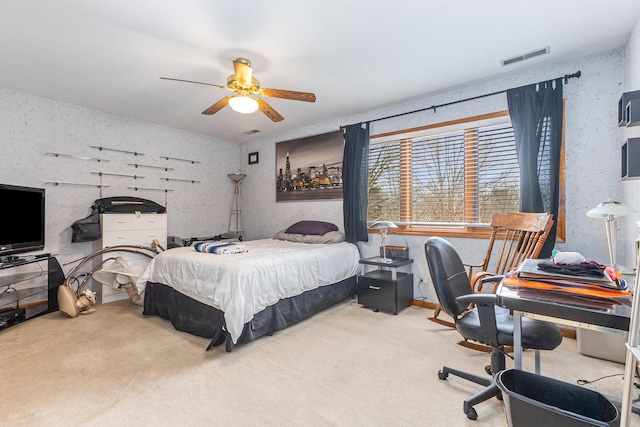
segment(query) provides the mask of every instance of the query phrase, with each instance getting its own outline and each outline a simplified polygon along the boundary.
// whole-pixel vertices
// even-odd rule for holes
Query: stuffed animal
[[[58,302],[60,311],[69,317],[76,318],[78,314],[89,314],[94,312],[96,303],[96,293],[89,290],[84,290],[78,297],[70,287],[63,285],[58,288]]]
[[[81,314],[88,314],[92,313],[96,310],[94,306],[96,305],[96,293],[89,290],[84,290],[80,295],[76,303],[76,305],[80,311]]]

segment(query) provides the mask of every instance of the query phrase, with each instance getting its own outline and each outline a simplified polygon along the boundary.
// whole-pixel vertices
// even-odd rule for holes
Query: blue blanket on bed
[[[248,249],[245,245],[233,242],[215,241],[203,241],[201,242],[196,242],[193,246],[196,251],[205,253],[224,254],[232,254],[243,253],[248,251]]]

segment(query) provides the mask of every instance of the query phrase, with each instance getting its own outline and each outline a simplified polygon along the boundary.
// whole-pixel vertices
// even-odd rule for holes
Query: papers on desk
[[[622,284],[623,279],[613,280],[608,274],[590,275],[575,275],[548,271],[538,267],[541,264],[550,263],[552,261],[535,259],[527,259],[519,265],[517,269],[517,273],[520,278],[533,279],[551,280],[557,283],[565,283],[571,285],[577,282],[590,285],[595,285],[610,289],[622,290],[624,285],[626,288],[626,283]]]
[[[503,281],[504,285],[515,287],[533,288],[537,289],[571,293],[587,296],[611,298],[627,296],[631,294],[627,287],[626,282],[618,272],[618,278],[613,280],[605,274],[603,277],[594,277],[563,274],[546,272],[538,268],[538,262],[549,262],[545,260],[528,259],[519,265],[517,269],[507,274]]]

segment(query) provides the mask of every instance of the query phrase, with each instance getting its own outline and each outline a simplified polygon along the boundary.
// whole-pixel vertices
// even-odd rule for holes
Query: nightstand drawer
[[[398,272],[396,281],[392,279],[392,273],[389,271],[375,270],[364,275],[358,276],[358,303],[376,310],[380,310],[390,312],[396,314],[402,309],[410,305],[413,300],[413,275],[405,273]]]

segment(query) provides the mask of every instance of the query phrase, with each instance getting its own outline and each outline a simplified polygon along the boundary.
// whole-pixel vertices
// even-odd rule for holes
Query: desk
[[[632,301],[632,296],[620,298],[618,304],[605,302],[593,301],[575,295],[525,288],[512,288],[501,283],[496,291],[497,297],[497,304],[513,311],[514,323],[514,354],[515,368],[520,370],[522,365],[521,332],[521,317],[523,316],[569,326],[578,327],[621,335],[625,331],[629,331]]]
[[[496,291],[497,297],[497,304],[513,311],[514,327],[514,369],[522,369],[522,351],[521,322],[522,316],[559,324],[617,334],[621,334],[629,329],[632,310],[633,296],[619,298],[617,304],[586,299],[575,295],[525,288],[515,288],[507,286],[501,283]],[[626,406],[631,402],[626,397],[623,406],[622,419],[626,420]],[[536,357],[535,373],[540,373],[539,357]]]

